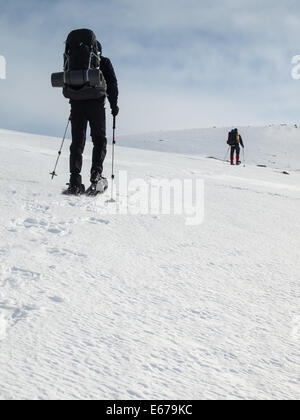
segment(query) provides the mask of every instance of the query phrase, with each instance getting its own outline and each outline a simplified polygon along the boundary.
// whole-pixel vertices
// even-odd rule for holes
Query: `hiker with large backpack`
[[[114,69],[110,60],[102,55],[102,48],[93,31],[86,29],[72,31],[67,38],[64,56],[64,73],[52,74],[52,86],[63,87],[63,95],[70,100],[71,109],[72,143],[70,149],[70,179],[67,194],[79,195],[85,192],[81,174],[86,137],[87,125],[90,125],[93,148],[91,175],[90,179],[91,185],[88,191],[95,191],[98,183],[107,188],[107,180],[102,177],[103,165],[106,155],[107,142],[106,133],[105,99],[108,98],[114,120],[119,113],[118,102],[118,84]]]
[[[230,147],[231,148],[230,159],[231,165],[234,165],[234,155],[236,152],[236,165],[240,165],[241,164],[240,159],[240,146],[244,147],[242,136],[238,133],[238,129],[233,129],[235,130],[231,130],[228,134],[228,139],[227,143]]]

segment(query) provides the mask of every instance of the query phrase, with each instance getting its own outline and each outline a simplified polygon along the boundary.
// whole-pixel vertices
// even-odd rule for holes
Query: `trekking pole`
[[[115,178],[114,170],[115,152],[116,138],[115,140],[116,122],[116,116],[114,116],[113,119],[113,133],[112,150],[112,170],[111,181],[112,179],[111,188],[111,202],[114,202],[113,195],[114,180]]]
[[[225,156],[223,160],[226,161],[226,159],[230,149],[230,146],[229,146]]]
[[[52,176],[52,181],[56,175],[57,177],[56,171],[60,157],[62,153],[62,151],[64,144],[68,129],[71,120],[71,116],[70,114],[67,125],[63,138],[61,146],[59,152],[58,150],[58,155],[54,169],[52,173],[49,174]]]
[[[244,166],[245,164],[245,151],[243,146],[243,156]]]

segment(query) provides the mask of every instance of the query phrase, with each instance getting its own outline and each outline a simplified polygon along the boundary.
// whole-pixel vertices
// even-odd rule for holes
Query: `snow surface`
[[[243,127],[239,128],[246,147],[245,152],[245,157],[248,164],[258,165],[256,164],[266,165],[269,167],[291,169],[300,171],[300,128],[294,125],[270,126],[266,127]],[[121,136],[120,143],[132,147],[167,152],[171,152],[183,154],[196,154],[224,159],[227,149],[226,144],[228,132],[234,127],[229,128],[220,128],[200,129],[177,131],[170,131],[131,136]]]
[[[300,156],[299,131],[291,126],[243,130],[248,163],[268,163],[269,168],[259,168],[253,165],[230,167],[227,163],[202,156],[223,157],[226,151],[224,142],[228,129],[212,129],[119,138],[121,144],[148,150],[117,147],[117,168],[128,171],[130,179],[141,178],[148,181],[154,178],[205,179],[205,222],[198,226],[186,226],[184,216],[127,215],[107,214],[109,193],[96,199],[66,197],[59,194],[67,181],[68,151],[66,147],[58,170],[59,176],[52,182],[48,174],[53,168],[61,139],[50,138],[0,130],[1,165],[0,170],[1,199],[0,222],[0,399],[291,399],[300,397],[299,341],[300,335],[299,299],[300,245]],[[91,152],[91,143],[87,145],[84,175],[87,183]],[[110,159],[108,155],[105,172],[109,175]],[[288,167],[291,175],[281,174]]]

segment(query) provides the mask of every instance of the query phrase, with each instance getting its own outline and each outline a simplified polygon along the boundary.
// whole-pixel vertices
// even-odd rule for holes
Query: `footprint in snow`
[[[24,220],[24,225],[26,228],[30,228],[39,224],[37,220],[38,219],[28,218]]]
[[[26,320],[31,312],[39,310],[38,306],[32,305],[28,305],[20,304],[22,305],[15,304],[5,301],[0,303],[0,340],[6,338],[7,329],[10,327],[14,327],[19,322]]]
[[[49,297],[49,301],[50,300],[56,303],[64,303],[64,299],[56,296],[52,296],[54,297]]]
[[[108,225],[110,222],[106,220],[93,217],[92,217],[90,218],[89,219],[89,223],[94,224],[103,224]]]
[[[17,220],[13,219],[12,218],[11,223],[14,227],[9,229],[11,231],[16,232],[16,227],[18,228],[23,226],[26,229],[31,230],[31,229],[36,233],[43,233],[44,231],[48,232],[52,234],[60,235],[60,236],[68,234],[67,230],[65,226],[65,222],[56,223],[50,222],[44,219],[27,218],[24,220]]]
[[[6,248],[0,248],[0,258],[2,256],[6,256],[8,253],[8,249]]]
[[[70,257],[74,257],[87,258],[87,255],[82,253],[72,251],[72,250],[67,249],[63,248],[64,249],[54,248],[49,248],[48,251],[48,253],[56,256],[64,257],[68,256]]]
[[[13,266],[15,267],[2,267],[2,271],[1,269],[3,279],[1,285],[3,286],[8,285],[13,288],[15,289],[23,286],[27,283],[35,282],[39,281],[41,277],[40,273],[25,269],[17,267]]]

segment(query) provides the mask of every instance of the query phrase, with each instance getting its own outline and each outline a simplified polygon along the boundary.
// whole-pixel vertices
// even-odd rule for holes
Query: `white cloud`
[[[0,126],[58,135],[68,114],[68,104],[59,91],[50,88],[50,73],[59,70],[62,65],[63,42],[71,29],[88,26],[95,31],[103,44],[104,53],[113,60],[120,83],[120,100],[121,110],[119,125],[121,132],[130,133],[152,129],[180,128],[224,124],[294,121],[298,113],[296,95],[299,86],[291,77],[291,57],[300,53],[298,42],[300,4],[295,1],[274,2],[267,0],[216,0],[211,2],[196,0],[159,0],[145,1],[135,0],[87,1],[69,0],[56,1],[34,0],[5,2],[0,0],[0,53],[7,58],[7,81],[1,81]]]

